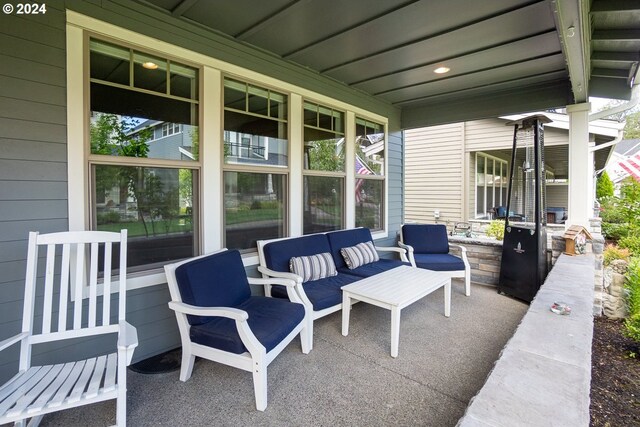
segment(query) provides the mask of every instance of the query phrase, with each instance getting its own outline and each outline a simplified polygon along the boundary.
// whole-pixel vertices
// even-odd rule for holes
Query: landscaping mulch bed
[[[594,331],[592,349],[591,402],[590,406],[591,426],[601,427],[640,426],[640,347],[638,343],[624,336],[623,332],[624,326],[622,321],[599,317],[594,320]]]

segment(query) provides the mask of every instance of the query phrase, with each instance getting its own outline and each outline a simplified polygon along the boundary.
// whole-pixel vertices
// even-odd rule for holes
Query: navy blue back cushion
[[[406,224],[402,226],[402,233],[404,243],[413,247],[415,253],[436,254],[447,254],[449,251],[448,237],[445,225],[441,224]]]
[[[229,250],[194,260],[178,267],[175,272],[178,285],[183,303],[203,307],[234,307],[242,303],[252,295],[240,254],[237,250]],[[188,320],[191,325],[203,324],[209,321],[210,317],[188,315]]]
[[[331,251],[329,245],[326,235],[322,234],[315,234],[289,239],[284,239],[268,243],[263,248],[266,265],[266,267],[272,270],[282,272],[290,272],[289,263],[292,257],[308,256]]]
[[[367,228],[354,228],[356,229],[341,230],[327,233],[327,235],[331,249],[331,253],[335,262],[336,268],[344,267],[346,264],[342,255],[340,249],[357,245],[359,243],[372,241],[371,231]]]

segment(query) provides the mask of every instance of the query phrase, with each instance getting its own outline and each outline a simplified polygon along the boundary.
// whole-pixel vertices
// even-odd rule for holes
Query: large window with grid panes
[[[345,113],[317,103],[305,101],[303,107],[304,130],[303,171],[303,233],[307,234],[330,231],[344,228],[345,220],[344,214],[345,156]]]
[[[199,90],[199,72],[197,68],[177,61],[91,38],[89,42],[89,100],[90,104],[88,150],[90,201],[90,220],[92,229],[108,231],[128,230],[128,265],[133,269],[145,269],[197,254],[199,232],[198,227],[197,190],[198,174],[201,166],[198,158]],[[185,138],[177,137],[180,130],[184,130]]]
[[[355,163],[355,225],[359,227],[366,227],[372,230],[380,230],[384,228],[385,196],[385,153],[386,145],[384,125],[356,116]]]
[[[230,78],[224,78],[224,111],[223,166],[224,200],[224,246],[231,249],[247,250],[255,248],[257,240],[284,237],[287,231],[286,213],[288,168],[289,163],[288,118],[288,102],[285,94],[254,84]]]
[[[129,286],[134,288],[163,283],[162,265],[224,247],[241,250],[248,265],[257,262],[256,241],[365,225],[383,236],[386,215],[385,194],[386,118],[282,81],[266,78],[263,83],[258,75],[170,45],[103,23],[98,25],[93,21],[68,27],[68,38],[76,48],[68,49],[70,71],[81,70],[70,81],[67,92],[70,116],[84,115],[84,120],[68,119],[69,145],[69,228],[73,230],[129,230],[128,252]]]

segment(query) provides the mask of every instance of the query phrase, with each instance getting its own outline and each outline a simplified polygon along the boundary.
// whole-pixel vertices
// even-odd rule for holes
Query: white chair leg
[[[126,427],[126,376],[127,372],[125,362],[124,360],[118,360],[118,393],[116,401],[116,425],[120,427]],[[123,352],[119,352],[118,358],[125,357],[127,353]]]
[[[257,410],[264,411],[267,406],[267,366],[265,360],[265,353],[259,355],[253,359],[254,366],[253,373],[254,390]]]
[[[301,345],[303,354],[307,354],[310,352],[312,343],[311,342],[310,336],[307,323],[301,330],[299,336],[300,334]]]
[[[182,351],[180,380],[184,382],[186,381],[191,377],[194,365],[195,360],[195,356],[190,353],[187,349],[183,344]]]
[[[29,423],[25,425],[28,427],[38,427],[41,421],[42,421],[43,415],[39,415],[41,416],[32,417],[29,422]]]
[[[470,271],[467,269],[465,272],[465,294],[466,296],[470,296],[471,292],[470,277]]]
[[[313,339],[314,323],[313,316],[309,314],[307,321],[307,328],[306,326],[307,331],[308,349],[310,352],[313,348]]]

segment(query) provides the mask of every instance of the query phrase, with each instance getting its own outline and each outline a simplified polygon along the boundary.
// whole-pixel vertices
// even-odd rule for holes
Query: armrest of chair
[[[293,273],[287,272],[280,272],[272,270],[264,266],[258,266],[258,271],[263,274],[269,276],[269,278],[262,279],[269,281],[264,285],[270,285],[277,284],[275,285],[284,284],[287,288],[287,293],[290,301],[294,302],[301,303],[307,307],[312,307],[312,304],[308,298],[302,286],[302,277]],[[277,283],[273,281],[275,279],[283,279],[288,282],[292,280],[295,284],[293,285],[281,283]],[[255,280],[254,278],[249,280]]]
[[[23,332],[0,342],[0,351],[1,351],[21,341],[29,336],[29,334],[25,332]]]
[[[403,262],[407,262],[408,260],[406,255],[407,251],[405,248],[397,247],[383,247],[375,246],[376,250],[380,252],[395,252],[399,254],[400,258]]]
[[[268,276],[272,278],[282,278],[292,280],[298,284],[302,284],[302,277],[299,276],[293,273],[287,272],[283,272],[275,271],[263,266],[258,266],[258,270],[259,272]]]
[[[453,247],[461,250],[462,253],[466,253],[467,251],[466,247],[458,244],[455,244],[449,243],[449,247]]]
[[[202,316],[224,317],[235,320],[236,327],[242,341],[245,346],[253,354],[257,351],[264,352],[265,348],[257,339],[251,330],[247,321],[249,316],[246,311],[229,307],[200,307],[174,301],[169,301],[169,307],[174,310],[186,314]]]
[[[119,324],[120,330],[117,343],[117,347],[119,351],[124,351],[126,354],[126,365],[129,366],[131,362],[134,350],[138,345],[138,340],[137,331],[135,327],[125,321],[121,321]]]
[[[408,260],[412,265],[414,267],[416,266],[415,261],[414,254],[414,250],[412,246],[405,244],[402,242],[398,242],[398,246],[406,251]]]
[[[169,301],[169,307],[174,310],[186,314],[200,316],[223,317],[229,318],[238,321],[246,321],[249,317],[246,311],[228,307],[203,307],[195,306],[180,302],[174,301]]]
[[[465,265],[465,269],[467,272],[467,274],[469,274],[470,268],[470,266],[467,255],[467,248],[464,246],[457,244],[451,244],[450,242],[449,246],[452,247],[459,249],[461,252],[461,258],[463,262]]]
[[[249,283],[255,285],[280,285],[289,287],[293,287],[297,286],[297,282],[293,279],[289,278],[274,277],[262,278],[258,278],[248,277]]]

